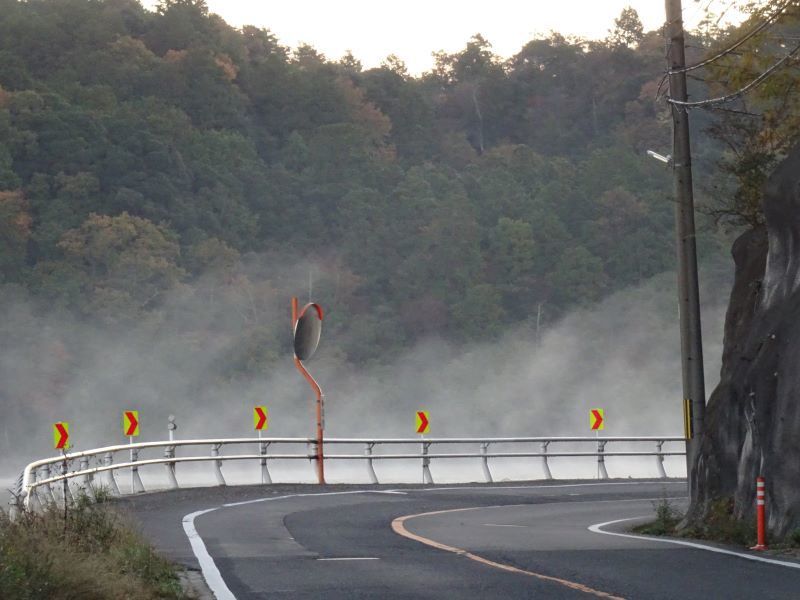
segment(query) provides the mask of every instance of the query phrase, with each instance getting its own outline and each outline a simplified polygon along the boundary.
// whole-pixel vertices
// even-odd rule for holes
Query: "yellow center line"
[[[394,519],[391,525],[394,532],[404,537],[435,548],[460,555],[482,564],[505,571],[530,576],[542,580],[562,585],[568,588],[598,597],[614,600],[625,600],[624,598],[592,588],[583,584],[556,577],[522,569],[509,565],[496,562],[474,554],[466,550],[444,544],[436,541],[410,532],[405,526],[406,521],[414,518],[438,515],[462,511],[475,510],[483,508],[498,508],[502,506],[479,506],[473,507],[436,511],[403,516]]]

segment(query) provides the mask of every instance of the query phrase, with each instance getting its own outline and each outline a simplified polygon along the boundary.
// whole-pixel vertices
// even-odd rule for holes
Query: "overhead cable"
[[[734,92],[720,97],[696,101],[679,101],[671,98],[667,98],[667,102],[674,105],[688,108],[701,107],[728,102],[741,96],[762,82],[791,58],[800,50],[800,43],[787,54],[760,75],[745,86]]]
[[[776,9],[774,13],[766,18],[763,22],[727,48],[708,58],[698,63],[678,69],[671,69],[666,73],[669,75],[687,72],[703,67],[723,57],[732,52],[762,31],[773,24],[778,17],[782,15],[784,10],[792,4],[794,0],[787,0]]]
[[[656,99],[660,98],[663,87],[670,75],[684,73],[706,66],[733,52],[749,40],[772,25],[795,0],[786,0],[763,22],[725,49],[710,57],[698,63],[677,69],[668,69],[664,74],[657,87],[656,94]]]

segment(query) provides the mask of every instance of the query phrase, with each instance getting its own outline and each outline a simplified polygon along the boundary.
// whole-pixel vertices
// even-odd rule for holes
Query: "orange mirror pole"
[[[307,370],[298,356],[294,354],[294,363],[297,369],[308,382],[315,394],[316,398],[316,452],[317,474],[319,484],[325,484],[324,471],[324,396],[320,386]],[[291,312],[293,333],[296,333],[297,323],[299,319],[297,298],[293,297],[291,301]]]

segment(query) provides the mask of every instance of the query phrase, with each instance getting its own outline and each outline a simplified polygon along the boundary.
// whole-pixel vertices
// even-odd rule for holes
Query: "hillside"
[[[508,332],[546,330],[573,309],[586,307],[671,268],[674,261],[671,187],[668,171],[644,155],[645,149],[669,151],[669,118],[656,94],[664,63],[661,33],[643,32],[634,11],[625,11],[604,41],[569,40],[557,34],[531,41],[507,61],[493,54],[490,43],[476,34],[459,53],[438,53],[433,72],[411,77],[395,56],[367,71],[351,56],[330,60],[309,47],[288,50],[266,29],[230,27],[198,0],[166,0],[152,13],[133,0],[0,0],[0,307],[3,311],[0,402],[13,414],[45,427],[52,415],[93,410],[109,382],[130,387],[152,372],[130,367],[145,361],[182,376],[152,393],[154,398],[188,397],[274,372],[285,365],[288,297],[310,293],[326,308],[325,358],[336,366],[380,368],[431,337],[456,346],[499,339]],[[713,144],[698,135],[697,163],[710,164],[720,155]],[[700,241],[706,255],[720,252],[708,230]],[[699,129],[709,124],[703,115],[694,122]]]

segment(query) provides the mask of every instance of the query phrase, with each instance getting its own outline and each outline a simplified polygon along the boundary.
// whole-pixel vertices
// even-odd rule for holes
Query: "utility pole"
[[[689,123],[687,106],[670,102],[673,121],[673,162],[674,188],[676,203],[676,233],[678,268],[678,284],[684,414],[686,427],[687,475],[690,499],[694,494],[692,479],[692,469],[703,431],[705,410],[705,395],[696,244]],[[685,69],[685,50],[681,0],[665,0],[666,12],[667,57],[669,72],[669,99],[682,103],[687,102],[687,87]]]

